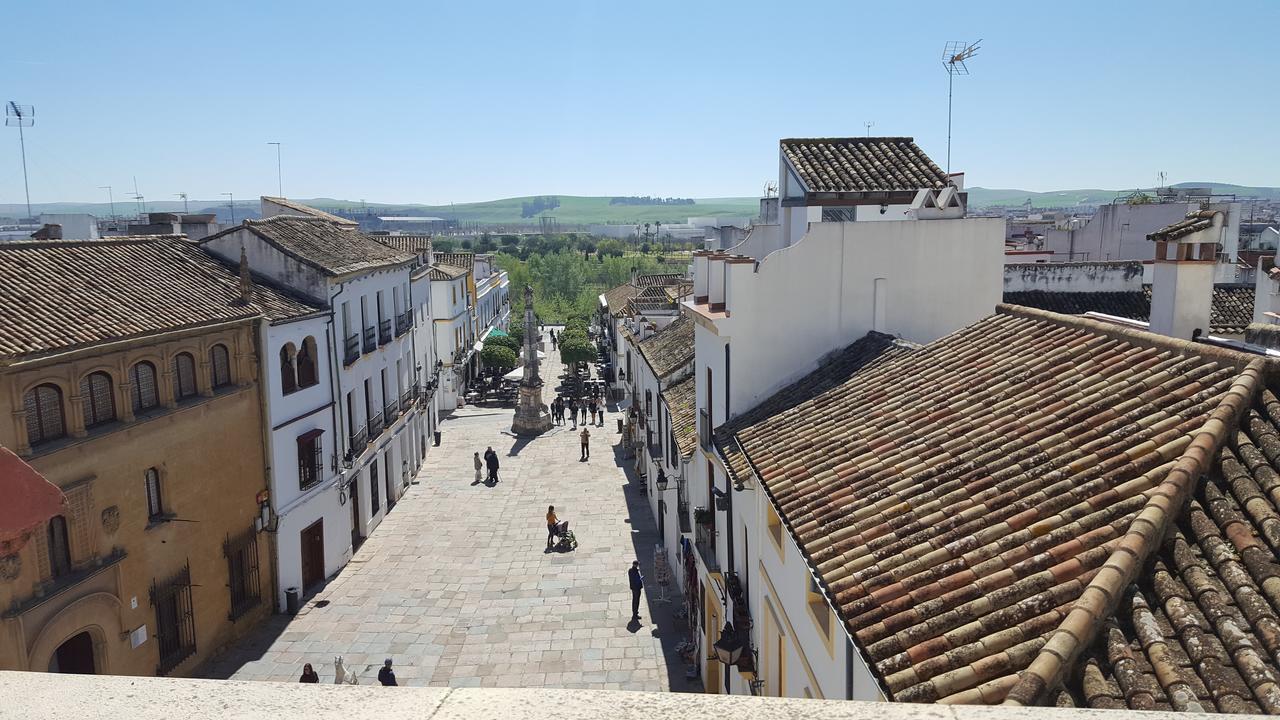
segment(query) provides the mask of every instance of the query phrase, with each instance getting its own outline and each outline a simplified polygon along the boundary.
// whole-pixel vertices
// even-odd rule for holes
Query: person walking
[[[495,485],[499,482],[498,473],[500,466],[498,456],[491,446],[487,448],[484,458],[488,471],[488,481]]]
[[[576,399],[570,399],[568,407],[570,419],[573,423],[573,429],[577,429],[578,408]]]
[[[556,537],[556,532],[558,521],[554,506],[552,504],[548,509],[546,516],[547,527],[548,531],[547,547],[551,548]]]
[[[589,403],[589,408],[592,425],[596,425],[598,406],[597,401],[593,397]]]
[[[386,658],[384,662],[384,666],[379,670],[378,677],[379,682],[384,686],[397,686],[396,677],[392,668],[392,658]]]
[[[558,425],[563,425],[564,415],[564,409],[563,400],[561,397],[557,397],[553,402],[552,413],[553,411],[553,421]]]
[[[581,460],[585,461],[589,460],[589,443],[590,433],[588,429],[584,426],[580,434],[581,452]]]
[[[475,473],[472,485],[479,484],[482,480],[482,468],[485,466],[478,451],[474,453],[474,471]]]
[[[310,663],[304,664],[304,667],[299,682],[302,683],[319,683],[319,677]]]
[[[633,561],[632,565],[628,573],[630,587],[632,595],[632,620],[639,620],[640,616],[639,611],[639,606],[641,597],[641,593],[644,585],[643,578],[638,561]]]

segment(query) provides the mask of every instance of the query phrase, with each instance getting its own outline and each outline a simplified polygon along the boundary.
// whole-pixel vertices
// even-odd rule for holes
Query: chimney
[[[1182,220],[1148,235],[1148,239],[1156,242],[1150,321],[1150,329],[1155,332],[1186,340],[1192,339],[1198,329],[1202,335],[1209,333],[1216,258],[1224,231],[1225,219],[1222,211],[1200,210],[1189,214]]]
[[[1275,265],[1275,256],[1263,256],[1259,258],[1255,279],[1255,294],[1254,311],[1252,322],[1270,325],[1280,324],[1280,268]]]
[[[638,269],[635,265],[631,269],[631,279],[630,281],[633,286],[637,284],[638,280]]]
[[[240,300],[245,303],[249,302],[251,298],[251,282],[249,268],[245,248],[242,244],[239,265],[239,274]]]
[[[33,233],[30,238],[40,240],[59,240],[63,238],[62,228],[61,224],[51,223],[46,223],[38,230]]]

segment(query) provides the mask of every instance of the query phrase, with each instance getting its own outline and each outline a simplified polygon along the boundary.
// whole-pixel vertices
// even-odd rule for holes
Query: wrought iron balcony
[[[369,436],[372,439],[380,435],[384,428],[384,419],[382,411],[373,415],[370,419],[368,428]]]
[[[412,311],[407,311],[396,316],[396,335],[400,336],[408,332],[413,327],[413,318]]]
[[[709,571],[718,571],[719,567],[716,553],[715,532],[714,524],[694,523],[695,547],[704,564]]]
[[[689,506],[687,501],[680,500],[677,504],[677,514],[679,529],[680,533],[688,533],[692,532]]]
[[[386,424],[390,425],[399,417],[400,411],[400,407],[398,401],[393,399],[386,406],[384,411]]]
[[[400,405],[402,410],[406,411],[411,408],[415,398],[419,395],[419,386],[415,383],[412,387],[401,394],[400,399]]]
[[[363,329],[363,353],[371,353],[377,348],[376,339],[376,329],[371,327]]]
[[[344,346],[345,351],[344,358],[344,365],[351,365],[360,357],[360,336],[356,334],[345,337]]]
[[[393,338],[392,331],[392,323],[391,319],[379,320],[378,329],[378,345],[384,345],[390,342]]]
[[[366,427],[362,427],[349,437],[349,449],[348,456],[353,459],[362,453],[368,444],[369,437],[368,432]]]

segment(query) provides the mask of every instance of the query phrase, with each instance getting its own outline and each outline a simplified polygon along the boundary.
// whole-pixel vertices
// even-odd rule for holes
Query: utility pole
[[[277,152],[278,196],[280,197],[284,197],[282,189],[282,175],[281,152],[281,142],[267,142],[268,145],[275,145]]]

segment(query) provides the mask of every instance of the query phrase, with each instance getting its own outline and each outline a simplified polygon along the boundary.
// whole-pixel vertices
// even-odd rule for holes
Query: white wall
[[[1079,262],[1006,264],[1004,268],[1003,292],[1036,291],[1063,292],[1124,292],[1141,291],[1143,283],[1143,264],[1137,261],[1118,262]]]
[[[245,248],[246,258],[252,272],[266,277],[281,285],[311,298],[323,301],[328,298],[328,281],[318,270],[286,255],[251,232],[242,227],[201,243],[202,247],[234,264],[239,263],[241,247]]]
[[[100,237],[98,228],[97,219],[94,215],[85,213],[42,213],[39,217],[39,224],[56,224],[62,226],[62,239],[96,239]]]

